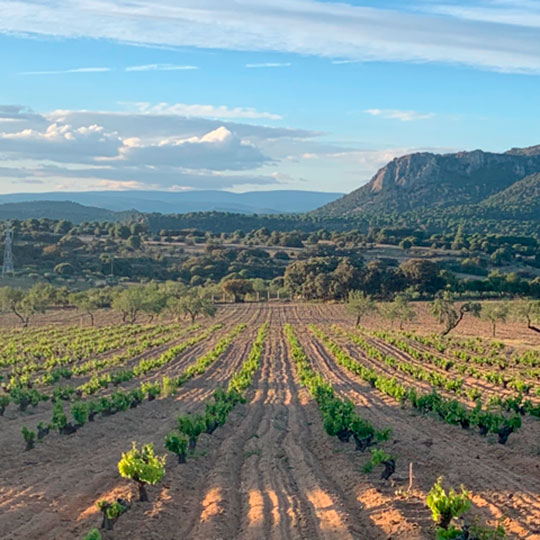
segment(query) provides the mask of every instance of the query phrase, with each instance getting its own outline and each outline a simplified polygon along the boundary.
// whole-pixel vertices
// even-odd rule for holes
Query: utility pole
[[[11,224],[7,221],[6,226],[4,233],[5,238],[4,247],[4,256],[2,270],[2,277],[4,277],[8,274],[14,275],[14,267],[12,251],[12,235]]]

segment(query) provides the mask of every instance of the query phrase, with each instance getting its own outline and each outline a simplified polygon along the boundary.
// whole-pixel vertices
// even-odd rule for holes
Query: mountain
[[[506,189],[496,194],[491,196],[481,203],[482,210],[495,212],[509,217],[534,220],[540,220],[540,172],[526,177],[520,181],[516,182]]]
[[[133,210],[148,213],[178,214],[191,212],[214,211],[254,214],[302,213],[311,211],[340,197],[342,193],[325,193],[321,192],[285,190],[236,193],[214,190],[216,191],[193,191],[175,192],[153,191],[101,191],[79,192],[25,193],[18,194],[0,195],[0,203],[7,203],[37,201],[68,201],[88,206],[98,207],[115,212]]]
[[[73,223],[78,223],[86,221],[119,221],[124,219],[128,216],[128,212],[120,213],[114,212],[100,208],[90,207],[76,203],[64,201],[32,201],[30,202],[23,202],[0,204],[0,221],[4,220],[21,219],[19,220],[44,218],[62,220],[67,220]]]
[[[368,184],[337,200],[326,205],[313,213],[319,216],[348,216],[397,212],[476,205],[510,188],[529,175],[540,172],[540,145],[527,148],[519,149],[515,148],[505,153],[492,153],[479,150],[441,155],[430,153],[416,153],[394,159],[378,171]],[[523,188],[516,187],[512,194],[517,197],[524,197],[526,193]]]

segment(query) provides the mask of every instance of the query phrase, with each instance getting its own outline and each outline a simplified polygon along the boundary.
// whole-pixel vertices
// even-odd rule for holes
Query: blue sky
[[[0,192],[107,189],[305,189],[348,192],[360,186],[391,158],[415,151],[447,152],[480,148],[492,151],[539,144],[540,60],[540,0],[417,1],[213,0],[0,0],[0,181]]]

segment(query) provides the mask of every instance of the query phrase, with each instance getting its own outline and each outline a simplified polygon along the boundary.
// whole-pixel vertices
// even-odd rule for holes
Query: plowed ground
[[[5,540],[76,540],[101,523],[96,501],[121,497],[133,500],[131,509],[118,520],[113,532],[102,532],[106,540],[348,539],[427,539],[435,537],[425,496],[439,475],[444,475],[447,486],[464,484],[472,495],[475,515],[493,525],[500,519],[510,538],[540,539],[540,421],[527,430],[527,437],[535,439],[500,445],[478,435],[400,406],[338,365],[323,345],[308,332],[307,325],[351,324],[341,309],[323,306],[253,305],[220,310],[217,319],[233,324],[244,321],[249,326],[222,357],[203,374],[184,385],[175,396],[144,403],[137,408],[90,423],[71,436],[52,435],[30,452],[24,452],[16,418],[0,418],[0,539]],[[246,359],[260,324],[271,321],[261,361],[245,403],[236,407],[225,425],[210,435],[201,435],[195,455],[183,466],[169,453],[166,474],[161,484],[149,488],[150,503],[136,503],[135,487],[118,475],[116,464],[133,440],[139,443],[154,442],[158,453],[164,454],[163,437],[174,428],[178,414],[200,411],[217,386],[225,386]],[[301,387],[283,333],[284,324],[291,323],[314,368],[332,384],[337,393],[354,401],[359,413],[379,428],[392,427],[393,435],[383,448],[397,456],[397,470],[390,483],[380,480],[377,470],[367,476],[361,469],[368,456],[356,451],[352,443],[342,443],[324,433],[319,410],[305,388]],[[167,366],[166,374],[176,375],[213,345],[212,339]],[[413,471],[412,489],[408,491],[410,463]],[[351,342],[346,348],[361,357]]]

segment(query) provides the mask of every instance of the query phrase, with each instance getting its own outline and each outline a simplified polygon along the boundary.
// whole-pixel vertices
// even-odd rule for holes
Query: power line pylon
[[[4,233],[5,238],[4,247],[4,256],[2,270],[2,278],[9,274],[14,275],[14,267],[12,251],[12,234],[11,225],[8,221]]]

